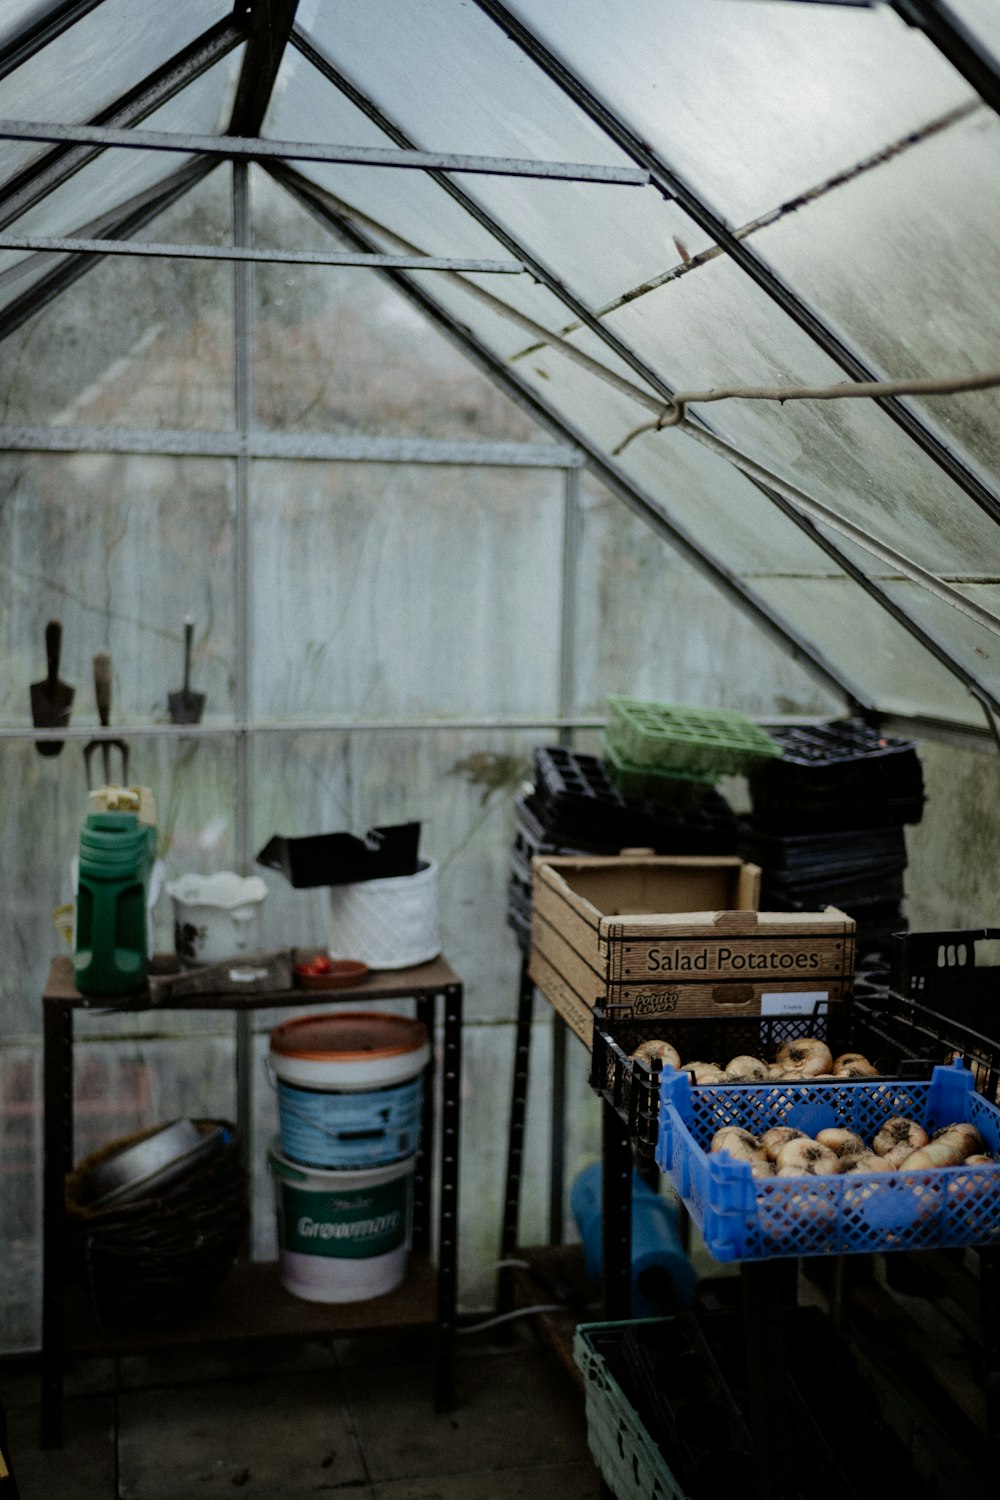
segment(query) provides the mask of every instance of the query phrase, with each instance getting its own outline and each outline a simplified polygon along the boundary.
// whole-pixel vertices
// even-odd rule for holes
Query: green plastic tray
[[[573,1358],[584,1377],[588,1446],[605,1482],[618,1500],[686,1500],[686,1495],[635,1410],[610,1372],[607,1362],[595,1346],[592,1337],[606,1328],[625,1325],[580,1324],[574,1332]]]
[[[660,771],[626,762],[604,732],[602,737],[604,756],[611,779],[627,800],[685,809],[693,809],[700,807],[706,795],[714,786],[717,777],[710,775]]]
[[[604,734],[621,761],[634,768],[695,775],[739,774],[761,761],[782,755],[782,746],[749,718],[735,711],[666,704],[610,694],[606,700],[609,712]]]

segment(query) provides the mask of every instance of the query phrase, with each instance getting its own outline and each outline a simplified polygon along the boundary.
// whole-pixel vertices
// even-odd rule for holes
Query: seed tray
[[[624,798],[609,776],[607,769],[600,757],[580,753],[561,746],[539,746],[533,750],[534,792],[531,798],[532,810],[547,834],[562,843],[581,842],[590,848],[597,844],[613,847],[615,852],[623,846],[622,827],[627,811]]]
[[[960,1120],[978,1127],[990,1155],[1000,1154],[1000,1109],[976,1092],[972,1071],[957,1063],[933,1068],[930,1083],[900,1080],[761,1085],[691,1085],[688,1073],[661,1073],[661,1118],[655,1161],[670,1177],[699,1228],[710,1255],[722,1262],[779,1258],[1000,1245],[1000,1163],[884,1173],[754,1179],[748,1164],[708,1150],[719,1127],[732,1124],[759,1134],[774,1125],[790,1125],[812,1135],[825,1127],[847,1127],[869,1141],[887,1119],[900,1114],[920,1121],[929,1132]]]
[[[638,1155],[647,1162],[654,1158],[659,1132],[661,1078],[674,1070],[632,1059],[631,1053],[643,1042],[654,1039],[669,1040],[681,1054],[682,1061],[717,1060],[723,1068],[731,1057],[750,1054],[770,1063],[783,1043],[807,1036],[826,1041],[835,1056],[847,1051],[860,1051],[884,1076],[928,1076],[933,1065],[926,1050],[911,1050],[904,1035],[898,1036],[874,1024],[872,1012],[860,1011],[855,1004],[842,1002],[802,1015],[792,1015],[624,1020],[599,1008],[595,1009],[589,1085],[619,1113]],[[936,1052],[932,1062],[944,1061],[943,1053]],[[748,1086],[734,1083],[726,1087],[740,1088]]]
[[[755,823],[769,831],[803,833],[838,832],[915,824],[921,821],[926,798],[921,794],[894,796],[872,796],[851,794],[829,797],[797,795],[751,781],[750,792]]]
[[[706,776],[716,780],[720,774],[740,774],[761,760],[781,755],[781,748],[772,737],[744,715],[734,711],[655,702],[611,694],[606,699],[609,713],[604,734],[620,760],[638,768]]]
[[[923,794],[922,769],[915,742],[886,736],[860,719],[843,719],[820,725],[792,725],[773,727],[769,733],[782,750],[782,758],[754,768],[750,777],[753,794],[760,787],[807,798],[840,798],[851,793],[870,796],[885,794],[917,798]]]
[[[660,771],[627,762],[604,734],[603,745],[609,774],[622,795],[628,800],[648,802],[658,806],[691,809],[700,807],[717,779],[715,775],[674,771]]]
[[[799,834],[778,835],[760,829],[747,819],[741,826],[741,844],[745,850],[744,857],[760,865],[764,870],[792,881],[874,871],[892,871],[905,868],[907,861],[905,837],[901,828],[891,827],[874,830],[856,829],[841,833]]]

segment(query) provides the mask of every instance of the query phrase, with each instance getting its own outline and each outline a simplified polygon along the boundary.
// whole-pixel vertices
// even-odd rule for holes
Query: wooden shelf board
[[[370,1330],[436,1325],[437,1274],[427,1255],[415,1253],[411,1257],[403,1285],[392,1292],[360,1302],[330,1304],[310,1302],[292,1295],[281,1284],[277,1262],[239,1262],[225,1279],[205,1313],[189,1321],[162,1326],[110,1329],[99,1327],[86,1292],[74,1283],[66,1291],[66,1352],[79,1355],[114,1355],[186,1345],[202,1345],[247,1342],[254,1340],[349,1334]]]

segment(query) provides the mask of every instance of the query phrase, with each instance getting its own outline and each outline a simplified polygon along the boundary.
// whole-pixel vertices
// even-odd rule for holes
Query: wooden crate
[[[533,908],[529,972],[536,985],[587,1044],[591,1037],[590,1013],[595,1003],[621,1018],[809,1013],[817,1002],[842,1000],[850,994],[854,969],[854,920],[833,907],[814,913],[758,913],[760,869],[733,857],[634,857],[595,858],[551,856],[533,860]]]

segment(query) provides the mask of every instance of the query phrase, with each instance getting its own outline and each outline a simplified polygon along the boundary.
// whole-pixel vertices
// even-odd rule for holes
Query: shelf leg
[[[460,984],[444,990],[444,1044],[441,1128],[440,1219],[438,1262],[438,1316],[435,1406],[437,1411],[451,1411],[455,1403],[457,1252],[461,1091],[461,1068],[463,989]]]
[[[73,1017],[70,1005],[46,1000],[44,1007],[43,1068],[43,1274],[41,1388],[41,1447],[52,1448],[62,1445],[63,1372],[65,1343],[64,1320],[64,1289],[67,1270],[67,1254],[65,1220],[65,1177],[72,1168],[73,1088]]]
[[[567,1026],[557,1012],[552,1013],[552,1071],[551,1094],[549,1219],[549,1244],[562,1244],[564,1237],[565,1157],[566,1076],[566,1048]]]
[[[413,1182],[413,1218],[412,1241],[415,1250],[426,1252],[431,1248],[431,1220],[430,1187],[432,1164],[435,1159],[435,1070],[432,1051],[432,1059],[424,1073],[420,1146],[418,1151]],[[416,1001],[416,1018],[425,1026],[428,1036],[433,1042],[435,1026],[435,1001],[433,996],[421,996]]]
[[[748,1419],[754,1446],[755,1481],[751,1492],[759,1500],[791,1500],[801,1493],[792,1473],[792,1447],[787,1432],[789,1387],[786,1330],[789,1314],[797,1300],[798,1261],[794,1258],[745,1263],[740,1267],[748,1381]]]
[[[602,1245],[605,1315],[609,1320],[628,1319],[631,1315],[631,1230],[632,1208],[632,1150],[628,1134],[613,1106],[605,1099],[602,1109]]]
[[[521,963],[515,1038],[515,1052],[509,1121],[504,1208],[500,1248],[500,1261],[510,1260],[517,1247],[521,1180],[528,1086],[534,995],[534,985],[528,973],[529,955],[524,952]],[[501,1315],[514,1309],[514,1279],[510,1268],[501,1268],[497,1285],[497,1312]]]

